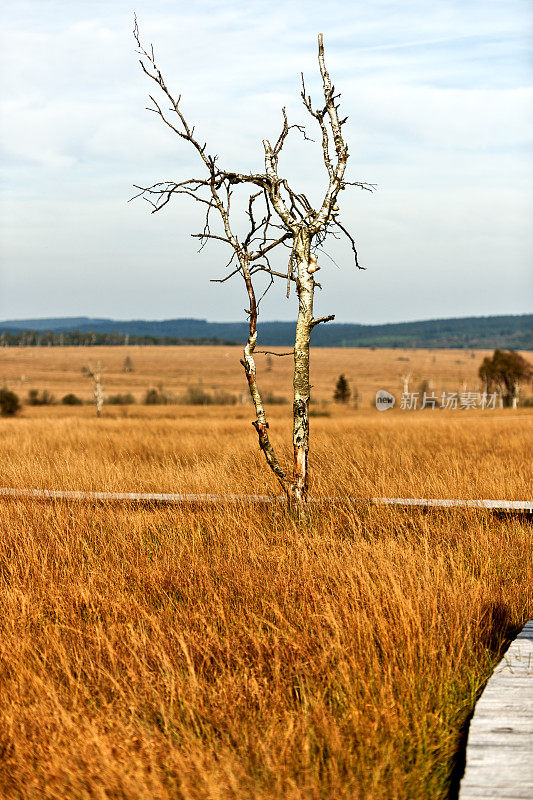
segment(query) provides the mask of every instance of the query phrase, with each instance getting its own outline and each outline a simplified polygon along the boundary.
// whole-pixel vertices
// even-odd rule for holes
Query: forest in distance
[[[8,346],[115,345],[131,344],[142,345],[222,345],[240,344],[247,338],[247,322],[210,322],[202,319],[140,320],[125,321],[101,318],[73,317],[0,321],[0,345]],[[533,350],[533,314],[458,318],[369,325],[331,322],[314,330],[312,343],[314,347],[444,348],[501,349]],[[294,341],[294,322],[266,321],[258,324],[261,345],[287,347]]]

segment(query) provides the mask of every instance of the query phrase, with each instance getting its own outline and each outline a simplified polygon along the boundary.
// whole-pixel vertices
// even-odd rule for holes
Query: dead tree
[[[88,376],[92,377],[93,381],[93,390],[95,401],[97,417],[100,418],[102,409],[104,402],[104,397],[101,379],[101,365],[99,361],[95,368],[89,363],[88,370]]]
[[[403,393],[405,394],[409,394],[409,383],[412,376],[412,372],[408,372],[408,373],[400,376],[403,383]]]
[[[309,410],[310,393],[309,354],[311,332],[319,324],[334,319],[334,315],[317,318],[313,315],[314,288],[321,287],[314,277],[319,268],[316,254],[328,236],[346,236],[356,267],[360,269],[354,238],[339,219],[338,194],[350,185],[372,191],[372,184],[344,179],[349,150],[341,132],[346,119],[339,119],[338,94],[332,84],[325,63],[322,33],[318,37],[318,56],[323,98],[318,108],[314,107],[305,85],[303,74],[301,96],[305,108],[317,125],[321,138],[323,159],[328,179],[320,205],[315,209],[304,194],[296,192],[278,170],[280,154],[291,129],[296,129],[307,139],[304,126],[291,124],[283,107],[281,132],[273,145],[269,139],[263,139],[265,171],[260,173],[243,173],[223,169],[196,133],[181,109],[181,96],[171,92],[156,62],[153,45],[147,49],[142,45],[136,19],[134,34],[143,71],[157,86],[168,108],[163,108],[162,101],[152,95],[150,108],[173,132],[195,149],[204,170],[204,175],[179,181],[166,180],[149,186],[136,186],[136,197],[142,197],[152,205],[152,214],[159,211],[178,195],[186,195],[205,207],[204,229],[193,237],[198,238],[202,247],[210,240],[223,241],[233,251],[227,265],[228,273],[216,282],[224,282],[239,273],[247,291],[249,332],[242,361],[255,411],[254,427],[267,462],[290,502],[305,503],[308,494]],[[282,468],[269,437],[269,426],[257,380],[254,353],[258,339],[257,321],[260,301],[276,280],[285,281],[288,298],[293,284],[299,301],[294,348],[293,399],[293,460],[292,473]],[[237,187],[248,187],[247,216],[248,230],[245,236],[237,236],[230,214],[232,196]],[[265,275],[269,282],[265,291],[257,300],[255,279]],[[222,228],[215,233],[211,228],[213,211],[219,218]],[[283,261],[287,266],[278,266],[272,260],[285,252]]]

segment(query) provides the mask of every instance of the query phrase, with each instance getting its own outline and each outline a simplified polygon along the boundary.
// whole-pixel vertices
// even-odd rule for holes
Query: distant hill
[[[374,325],[363,325],[351,323],[329,323],[315,328],[312,340],[313,346],[332,347],[433,348],[460,348],[533,350],[533,315],[519,315],[455,318]],[[131,343],[160,344],[215,343],[226,344],[232,342],[242,343],[247,337],[247,322],[222,323],[188,318],[159,321],[142,320],[120,321],[102,318],[74,317],[15,320],[0,322],[0,333],[9,344],[23,332],[33,331],[35,343],[42,343],[46,332],[57,334],[96,334],[89,340],[88,336],[79,337],[81,342],[99,344],[118,344],[121,336],[129,335]],[[295,322],[266,321],[259,324],[259,338],[262,346],[290,346],[294,341]],[[52,345],[59,343],[55,335],[47,338]],[[66,341],[71,337],[63,336],[63,343],[78,343]]]

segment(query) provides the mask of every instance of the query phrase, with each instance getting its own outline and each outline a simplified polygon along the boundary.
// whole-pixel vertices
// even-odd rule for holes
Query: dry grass
[[[93,407],[55,407],[25,409],[23,418],[0,420],[1,432],[0,442],[1,484],[5,486],[80,490],[233,493],[268,493],[278,486],[265,468],[257,444],[257,434],[251,425],[252,409],[243,407],[151,407],[105,408],[103,419],[96,419]],[[533,410],[469,411],[380,412],[368,410],[360,412],[334,408],[330,418],[311,418],[311,492],[317,496],[346,495],[364,497],[374,496],[512,499],[529,499],[532,475],[528,449],[533,423]],[[290,453],[291,425],[289,408],[273,406],[270,415],[271,439],[287,464]]]
[[[0,797],[14,799],[131,800],[322,799],[433,800],[446,798],[460,729],[506,640],[533,612],[533,532],[530,524],[462,510],[424,513],[366,506],[325,508],[298,522],[279,509],[227,506],[163,510],[2,500],[0,504]],[[109,408],[98,422],[91,408],[26,408],[22,418],[0,421],[0,484],[17,487],[206,492],[267,492],[275,486],[263,468],[249,408]],[[526,412],[349,412],[335,410],[331,418],[313,418],[313,494],[526,498],[531,479],[527,448],[532,416]],[[271,431],[286,456],[290,429],[286,408],[274,408]]]
[[[9,388],[25,396],[30,388],[50,390],[58,399],[71,391],[88,400],[92,395],[92,384],[81,372],[83,366],[101,361],[106,394],[131,392],[139,401],[148,387],[162,383],[166,389],[179,394],[202,379],[206,391],[223,390],[247,396],[246,382],[239,361],[242,356],[242,347],[132,347],[58,347],[0,348],[0,381],[6,381]],[[411,387],[413,391],[422,380],[433,380],[437,390],[457,391],[465,381],[470,391],[479,386],[478,370],[483,358],[490,351],[387,349],[381,350],[359,349],[315,348],[312,355],[313,397],[320,401],[331,400],[336,380],[341,372],[345,374],[352,387],[357,387],[362,396],[362,406],[367,407],[373,402],[376,390],[382,388],[398,393],[402,388],[401,375],[412,372]],[[267,371],[266,355],[257,354],[257,362],[261,389],[290,399],[292,358],[271,357],[271,371]],[[125,356],[131,357],[134,371],[128,374],[123,371]],[[288,348],[271,348],[280,353]]]
[[[492,665],[501,643],[533,610],[530,530],[521,524],[456,513],[438,516],[377,510],[324,513],[299,526],[283,515],[235,508],[179,513],[12,503],[2,506],[2,585],[1,598],[2,682],[0,791],[6,798],[383,798],[444,798],[459,729]]]

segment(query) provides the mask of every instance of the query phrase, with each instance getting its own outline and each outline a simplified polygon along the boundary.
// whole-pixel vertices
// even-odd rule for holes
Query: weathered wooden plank
[[[372,498],[373,502],[384,504],[411,506],[434,507],[462,507],[477,508],[489,510],[533,512],[533,501],[519,501],[497,500],[484,499],[476,500],[452,499],[428,499]]]
[[[0,487],[0,497],[25,498],[32,498],[44,500],[62,499],[67,500],[152,503],[172,505],[186,503],[203,504],[226,503],[248,503],[271,504],[286,501],[282,496],[275,497],[266,495],[226,495],[204,494],[113,492],[91,492],[63,490],[19,489],[4,487]],[[351,497],[345,498],[329,497],[321,499],[310,498],[310,503],[349,502],[356,504],[369,503],[381,505],[393,505],[403,507],[440,508],[461,507],[512,513],[533,514],[533,501],[484,500],[393,498],[359,498]]]
[[[526,624],[496,668],[476,706],[470,726],[466,754],[466,769],[460,785],[459,800],[477,800],[497,798],[501,800],[533,800],[533,619]]]

